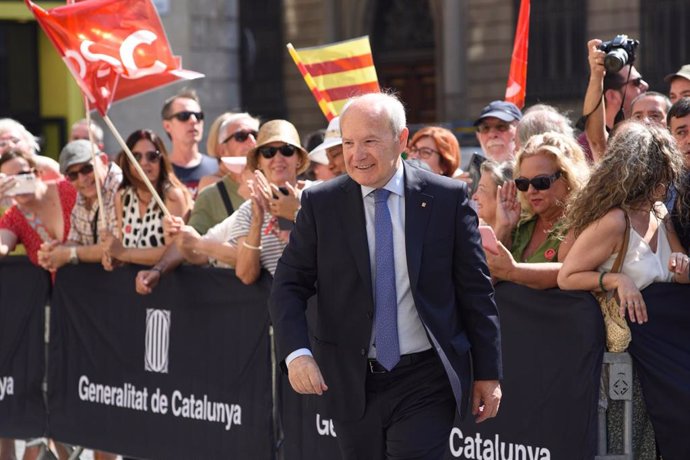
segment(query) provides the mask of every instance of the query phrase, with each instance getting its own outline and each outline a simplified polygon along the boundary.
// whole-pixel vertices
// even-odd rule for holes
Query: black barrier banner
[[[0,355],[0,437],[23,438],[42,436],[45,431],[46,418],[42,390],[42,384],[45,366],[44,323],[44,313],[50,290],[50,278],[47,272],[32,265],[26,257],[6,257],[0,264]]]
[[[53,299],[49,376],[49,431],[51,436],[61,441],[141,458],[160,459],[209,459],[232,458],[271,459],[273,450],[271,370],[268,311],[266,305],[269,281],[266,276],[256,285],[244,286],[230,270],[183,267],[165,277],[152,295],[139,297],[134,290],[135,267],[124,267],[109,273],[96,265],[80,265],[59,269]]]
[[[690,286],[670,283],[650,285],[642,292],[647,306],[648,322],[641,325],[630,323],[632,334],[632,341],[629,350],[642,387],[645,403],[654,428],[658,447],[662,457],[667,460],[690,459],[690,379],[690,306],[688,300],[690,296]]]
[[[464,423],[457,421],[450,435],[446,459],[536,460],[541,459],[590,459],[595,456],[597,433],[597,403],[604,345],[603,322],[598,303],[589,293],[557,290],[540,291],[509,283],[501,283],[496,286],[496,298],[501,317],[504,375],[502,384],[503,398],[498,417],[476,426],[470,414]],[[286,377],[282,389],[283,424],[285,431],[284,452],[286,460],[304,459],[301,452],[315,453],[312,458],[338,459],[337,433],[329,419],[320,410],[318,397],[297,395],[290,387]]]
[[[504,379],[502,383],[503,397],[498,416],[478,425],[474,423],[471,415],[462,423],[456,423],[449,440],[450,458],[471,459],[517,460],[522,459],[591,459],[596,455],[597,432],[597,409],[604,344],[603,320],[598,303],[589,293],[580,291],[536,290],[511,283],[501,283],[496,286],[496,300],[501,318]]]

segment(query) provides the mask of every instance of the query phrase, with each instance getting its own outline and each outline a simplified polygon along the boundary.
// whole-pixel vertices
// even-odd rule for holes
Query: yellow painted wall
[[[73,122],[84,117],[84,110],[81,94],[76,84],[50,41],[43,32],[39,29],[38,45],[40,110],[40,118],[60,118],[65,120],[66,136]],[[34,17],[22,0],[17,2],[3,2],[0,11],[0,20],[9,20],[21,22],[34,21]],[[50,124],[41,135],[45,138],[44,154],[55,157],[59,154],[61,148],[60,141],[60,133],[57,125]],[[64,2],[38,2],[42,8],[47,9],[64,5]]]

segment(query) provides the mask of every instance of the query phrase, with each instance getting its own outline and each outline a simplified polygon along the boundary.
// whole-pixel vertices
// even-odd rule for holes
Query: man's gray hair
[[[664,105],[665,114],[667,114],[671,108],[672,104],[669,97],[664,94],[654,91],[648,91],[643,93],[642,93],[635,97],[632,101],[630,106],[632,111],[635,104],[639,101],[647,97],[657,97],[661,99]]]
[[[379,108],[386,114],[390,123],[392,132],[396,138],[398,137],[406,126],[406,120],[405,109],[402,103],[395,94],[388,92],[381,92],[379,93],[370,93],[350,98],[343,108],[341,115],[341,121],[349,108],[355,103],[362,101]]]
[[[569,119],[554,107],[546,104],[536,104],[525,111],[522,119],[517,123],[516,134],[516,141],[519,146],[524,146],[532,136],[549,132],[555,132],[574,137],[574,130]]]
[[[102,128],[98,124],[91,120],[90,126],[90,130],[95,140],[98,145],[102,145],[104,141],[104,132]],[[71,127],[72,131],[79,126],[88,126],[88,120],[85,118],[83,118],[74,123]]]

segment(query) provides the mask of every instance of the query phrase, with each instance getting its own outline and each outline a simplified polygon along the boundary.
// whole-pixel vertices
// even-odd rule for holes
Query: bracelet
[[[262,246],[261,245],[257,246],[254,246],[250,244],[245,241],[242,242],[244,243],[242,243],[244,247],[251,250],[260,251],[262,250]]]
[[[605,287],[603,283],[603,281],[604,275],[608,273],[609,272],[603,271],[602,271],[599,277],[599,286],[602,292],[607,293],[608,291]]]

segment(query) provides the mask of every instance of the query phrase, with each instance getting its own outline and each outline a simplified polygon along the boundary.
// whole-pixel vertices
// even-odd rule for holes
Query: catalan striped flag
[[[296,49],[290,44],[286,45],[291,55],[302,75],[324,114],[329,120],[338,115],[349,97],[379,91],[379,87],[368,36],[358,38],[316,47]]]

